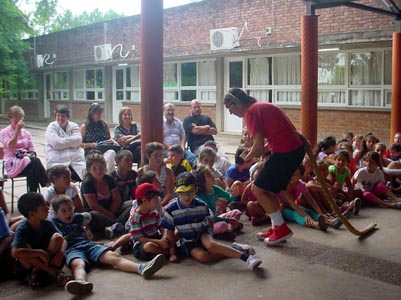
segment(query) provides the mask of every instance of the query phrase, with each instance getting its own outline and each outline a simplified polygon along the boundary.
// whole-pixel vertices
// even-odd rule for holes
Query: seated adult
[[[133,114],[131,108],[127,107],[121,107],[119,114],[119,124],[114,130],[114,139],[121,145],[123,149],[129,150],[133,155],[133,159],[134,163],[141,163],[141,139],[140,141],[141,136],[140,129],[137,123],[133,122]]]
[[[210,117],[202,114],[201,104],[199,100],[193,99],[190,104],[190,109],[191,115],[185,118],[183,124],[186,136],[187,141],[191,151],[195,154],[198,155],[200,151],[199,147],[209,140],[214,140],[213,135],[217,135],[217,130],[214,123]]]
[[[64,165],[70,169],[72,180],[81,182],[86,171],[86,165],[84,151],[80,146],[82,141],[82,137],[80,132],[79,127],[76,123],[70,121],[70,112],[69,108],[63,105],[58,105],[55,110],[55,121],[50,123],[47,128],[45,135],[45,144],[46,166],[47,170],[56,165]]]
[[[184,158],[191,163],[192,167],[196,165],[197,158],[195,154],[185,149],[186,139],[183,124],[179,119],[174,116],[175,106],[171,103],[166,103],[163,108],[164,113],[163,124],[163,131],[164,139],[163,143],[165,148],[164,157],[167,157],[167,149],[174,145],[180,145],[184,150]]]
[[[97,103],[93,103],[90,107],[88,113],[85,123],[81,125],[80,130],[82,137],[82,141],[81,146],[85,151],[85,156],[89,154],[93,149],[100,151],[103,155],[105,159],[107,167],[107,173],[110,174],[115,168],[115,157],[116,153],[122,148],[116,141],[112,139],[110,133],[110,129],[108,123],[103,119],[104,109],[103,105]]]
[[[37,192],[40,183],[42,187],[50,185],[45,169],[40,160],[36,155],[32,140],[32,137],[28,130],[24,129],[25,125],[23,121],[25,115],[23,109],[18,106],[11,106],[8,112],[8,118],[10,125],[0,131],[0,141],[3,145],[3,149],[4,155],[3,160],[4,166],[8,176],[12,178],[19,176],[27,176],[28,187],[30,192]]]

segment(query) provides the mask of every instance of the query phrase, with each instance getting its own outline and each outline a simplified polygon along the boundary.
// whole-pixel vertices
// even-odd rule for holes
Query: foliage
[[[17,86],[17,82],[24,81],[29,81],[28,69],[24,57],[24,53],[30,49],[30,45],[22,39],[23,37],[30,32],[25,16],[20,11],[12,0],[0,0],[0,78],[0,82],[7,81],[8,87],[13,87]]]
[[[66,10],[61,16],[60,14],[56,16],[54,21],[49,31],[52,32],[69,29],[81,26],[83,26],[106,21],[122,17],[124,17],[124,14],[119,14],[110,9],[107,13],[102,13],[99,9],[95,9],[95,10],[89,13],[88,12],[84,12],[79,15],[74,15],[71,10]]]
[[[57,10],[58,0],[37,0],[35,3],[36,8],[32,16],[32,22],[35,29],[35,34],[42,35],[48,33],[52,25],[57,14]]]

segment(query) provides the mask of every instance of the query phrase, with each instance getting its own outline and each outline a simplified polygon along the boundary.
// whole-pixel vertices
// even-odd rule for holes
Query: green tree
[[[57,15],[58,0],[37,0],[35,3],[35,10],[32,15],[31,13],[33,26],[37,35],[41,35],[49,33],[49,31]]]
[[[20,10],[15,6],[15,1],[9,0],[0,0],[0,80],[0,89],[6,88],[9,90],[16,89],[20,83],[27,83],[30,78],[26,62],[24,58],[24,53],[30,49],[30,45],[22,39],[31,32],[27,24],[27,20]]]
[[[69,29],[81,26],[83,26],[106,21],[122,17],[124,17],[124,14],[119,14],[110,9],[107,13],[103,13],[98,9],[93,10],[95,11],[89,12],[84,12],[79,15],[74,15],[71,10],[67,10],[61,15],[57,15],[49,31],[52,32]]]

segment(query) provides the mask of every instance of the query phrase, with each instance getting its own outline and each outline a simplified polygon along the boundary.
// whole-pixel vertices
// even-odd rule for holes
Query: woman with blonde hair
[[[133,155],[135,163],[141,163],[141,139],[140,141],[141,136],[140,129],[137,123],[133,122],[133,114],[131,108],[125,106],[120,109],[119,116],[119,124],[114,130],[114,139],[125,149],[129,150]]]

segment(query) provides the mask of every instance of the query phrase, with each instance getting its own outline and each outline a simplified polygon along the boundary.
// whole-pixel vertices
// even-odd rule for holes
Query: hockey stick
[[[309,142],[303,135],[299,134],[300,138],[304,145],[307,154],[310,160],[313,169],[322,188],[324,196],[324,199],[330,206],[335,213],[340,219],[346,228],[353,234],[359,236],[363,236],[369,233],[374,230],[377,224],[373,223],[368,225],[360,231],[353,227],[351,223],[342,214],[335,202],[332,195],[329,191],[326,184],[324,179],[317,165],[315,156],[313,154],[311,146]]]

